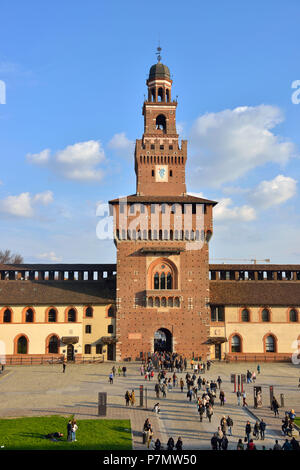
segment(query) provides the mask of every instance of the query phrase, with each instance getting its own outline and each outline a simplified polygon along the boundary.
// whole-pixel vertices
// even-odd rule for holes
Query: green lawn
[[[300,418],[296,418],[295,420],[295,424],[300,427]]]
[[[4,446],[1,450],[68,450],[72,449],[81,450],[128,450],[132,449],[131,426],[129,420],[109,420],[103,419],[81,420],[77,420],[78,429],[76,433],[77,442],[67,442],[67,426],[68,418],[60,416],[50,416],[48,417],[37,417],[10,419],[0,419],[0,447]],[[64,435],[61,441],[54,442],[42,436],[54,432],[62,432]]]

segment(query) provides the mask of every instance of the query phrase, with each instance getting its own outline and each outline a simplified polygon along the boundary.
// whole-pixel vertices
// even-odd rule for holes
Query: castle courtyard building
[[[7,363],[28,363],[40,360],[92,361],[97,360],[136,360],[156,351],[173,352],[188,358],[229,360],[290,361],[298,357],[298,339],[300,342],[300,265],[218,265],[209,263],[209,246],[213,231],[213,209],[218,202],[188,194],[186,184],[187,141],[179,139],[176,127],[177,100],[172,99],[172,82],[169,68],[159,61],[151,67],[147,81],[147,98],[143,104],[144,132],[141,139],[136,140],[134,159],[136,179],[136,192],[126,197],[114,199],[109,202],[114,222],[113,235],[117,253],[117,264],[46,264],[0,265],[0,358]]]

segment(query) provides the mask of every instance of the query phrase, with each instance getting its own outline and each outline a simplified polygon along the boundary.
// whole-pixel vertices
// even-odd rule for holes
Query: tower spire
[[[162,50],[162,48],[160,46],[160,42],[159,40],[159,45],[158,45],[156,54],[157,56],[158,63],[160,63],[161,59],[161,55],[160,54]]]

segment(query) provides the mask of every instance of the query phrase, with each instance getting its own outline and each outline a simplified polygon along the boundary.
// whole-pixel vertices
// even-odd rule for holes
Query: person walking
[[[226,435],[224,434],[223,438],[222,439],[221,446],[222,450],[227,450],[228,448],[228,439]]]
[[[243,401],[243,407],[245,406],[249,406],[248,405],[246,401],[246,392],[244,391],[242,395]]]
[[[220,376],[218,376],[217,381],[219,389],[221,388],[222,380]]]
[[[153,436],[153,432],[152,427],[149,427],[148,431],[146,431],[146,436],[147,448],[149,449]]]
[[[259,363],[257,366],[257,373],[260,374],[261,369]]]
[[[278,408],[279,410],[279,404],[275,397],[273,396],[272,402],[271,404],[271,408],[274,412],[274,416],[276,417],[277,415],[279,418],[279,413]]]
[[[231,417],[229,416],[228,415],[226,422],[227,420],[228,432],[231,437],[232,435],[232,431],[233,421]]]
[[[130,395],[130,398],[131,406],[134,406],[135,404],[135,393],[133,389]]]
[[[265,434],[266,424],[262,418],[259,425],[260,433],[261,440],[264,440],[265,438]]]
[[[220,421],[220,426],[222,431],[225,436],[227,432],[227,421],[225,416],[223,416]]]
[[[63,363],[62,366],[63,364],[62,372],[65,373],[66,365],[64,361]]]
[[[249,421],[248,420],[245,428],[245,432],[247,439],[249,445],[250,439],[250,435],[252,430],[251,425]]]
[[[112,384],[113,384],[113,380],[114,376],[112,371],[109,375],[109,383]]]
[[[183,392],[184,384],[184,382],[182,378],[180,380],[180,386],[181,392]]]
[[[253,436],[257,439],[259,439],[259,432],[260,430],[258,421],[256,421],[256,422],[253,429]]]
[[[210,423],[211,423],[211,420],[213,413],[212,407],[208,404],[207,408],[206,409],[206,415]]]
[[[203,415],[205,411],[205,405],[204,407],[203,403],[200,403],[198,406],[198,409],[200,421],[201,423],[203,419]]]
[[[219,397],[220,401],[220,406],[224,406],[225,399],[225,395],[223,390],[221,390],[220,393]]]
[[[237,397],[237,403],[239,407],[241,404],[241,393],[239,389],[236,393]]]
[[[221,450],[222,440],[224,435],[222,431],[220,426],[219,426],[216,434],[217,436],[218,450]]]
[[[129,406],[130,402],[130,396],[129,391],[126,391],[125,396],[126,406]]]

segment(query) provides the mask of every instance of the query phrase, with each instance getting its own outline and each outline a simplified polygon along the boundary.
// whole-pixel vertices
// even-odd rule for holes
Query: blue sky
[[[169,66],[173,80],[173,96],[178,95],[177,123],[182,136],[188,139],[187,190],[221,202],[215,210],[215,229],[210,248],[211,259],[229,258],[233,259],[270,258],[273,263],[300,263],[299,232],[299,205],[300,105],[292,103],[292,82],[300,79],[299,56],[299,1],[222,1],[120,1],[24,1],[5,0],[1,2],[0,55],[0,79],[6,84],[6,104],[0,104],[0,211],[1,229],[0,248],[21,252],[26,262],[115,262],[115,248],[111,240],[99,240],[96,236],[96,205],[118,196],[135,193],[135,178],[133,162],[133,143],[143,132],[142,105],[146,91],[145,81],[151,65],[156,62],[155,51],[159,40],[162,47],[162,61]]]

